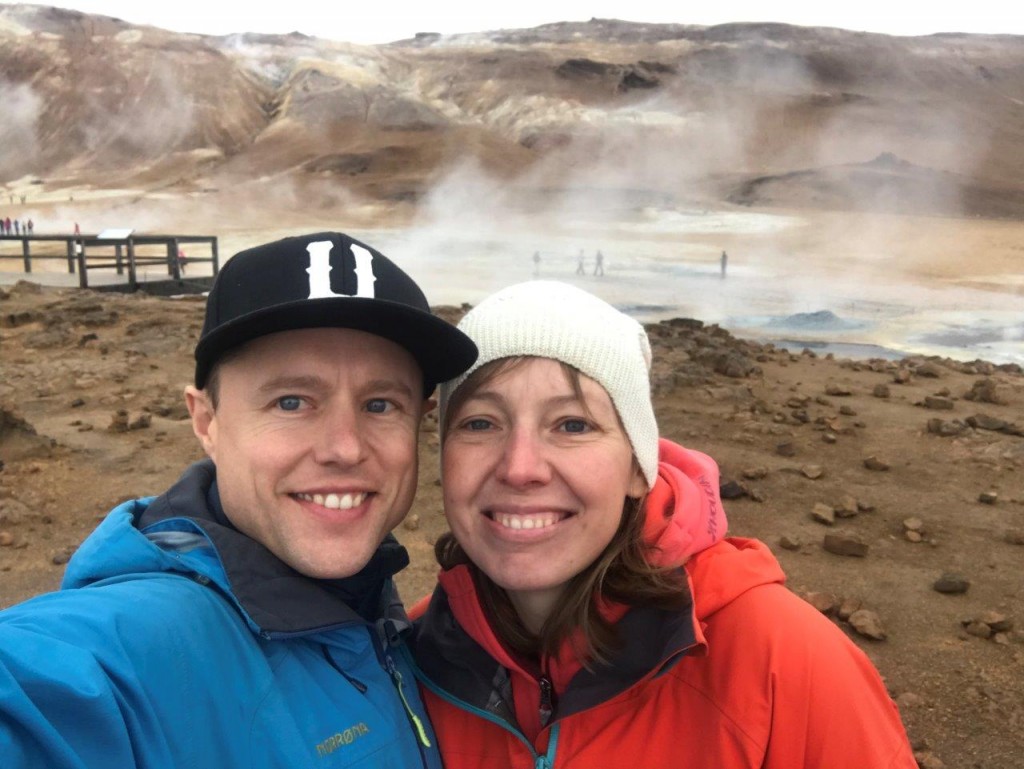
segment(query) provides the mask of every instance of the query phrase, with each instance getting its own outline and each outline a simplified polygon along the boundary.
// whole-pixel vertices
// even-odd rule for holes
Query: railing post
[[[75,270],[75,256],[74,241],[69,238],[66,242],[68,269],[69,274],[74,274]]]
[[[133,240],[129,237],[127,241],[128,264],[129,276],[129,284],[132,291],[137,290],[137,282],[134,246]]]
[[[25,273],[31,273],[31,260],[29,242],[28,238],[22,237],[22,247]]]
[[[179,259],[178,258],[179,248],[177,239],[172,238],[167,245],[167,254],[168,274],[172,276],[176,281],[181,279]]]
[[[211,245],[212,257],[212,270],[213,276],[217,276],[219,269],[218,244],[218,238],[213,236]]]
[[[88,288],[87,270],[86,263],[86,258],[84,245],[84,241],[78,240],[80,241],[75,241],[75,248],[77,252],[77,257],[79,269],[79,282],[81,288]]]
[[[116,268],[116,272],[119,276],[123,274],[123,266],[122,245],[119,243],[115,245]]]

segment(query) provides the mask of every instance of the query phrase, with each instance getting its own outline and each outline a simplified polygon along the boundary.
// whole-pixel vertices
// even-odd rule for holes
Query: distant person
[[[12,224],[12,219],[8,216],[4,221],[4,229],[6,234],[9,235],[11,234]]]
[[[68,563],[61,590],[0,611],[0,765],[5,769],[52,767],[84,769],[251,769],[411,767],[441,769],[436,742],[421,702],[404,645],[411,627],[393,586],[393,575],[409,563],[408,553],[389,533],[407,514],[417,488],[418,429],[436,383],[456,376],[473,362],[477,350],[464,334],[431,313],[427,300],[415,282],[383,254],[341,233],[324,232],[253,247],[229,259],[213,283],[197,348],[194,384],[184,390],[193,429],[208,458],[192,465],[164,495],[128,501],[114,508]]]
[[[468,372],[441,386],[439,423],[444,511],[449,527],[434,546],[442,570],[433,595],[416,622],[413,652],[446,769],[489,769],[494,766],[665,769],[918,769],[899,714],[872,662],[831,620],[785,587],[785,575],[768,546],[754,539],[729,537],[719,492],[719,467],[710,456],[659,437],[650,389],[651,345],[642,325],[605,302],[569,284],[532,280],[497,292],[468,312],[459,325],[479,346],[479,359]]]
[[[34,234],[34,224],[32,219],[29,219],[26,224],[27,231],[29,235]]]
[[[533,273],[535,277],[539,275],[541,258],[539,251],[535,251],[532,258],[533,263],[534,267]]]
[[[14,221],[14,233],[17,237],[20,233],[20,220],[16,219]]]
[[[81,234],[80,228],[78,223],[76,221],[74,224],[74,235],[78,236],[79,235]]]
[[[728,259],[728,255],[724,249],[721,254],[720,261],[720,276],[723,280],[726,276]]]
[[[593,273],[594,276],[603,276],[604,274],[603,264],[604,258],[602,252],[598,250],[595,256],[595,265]]]
[[[585,275],[585,254],[584,249],[580,249],[577,260],[576,275]]]
[[[186,271],[187,257],[183,249],[180,246],[177,251],[177,258],[178,268],[181,275],[184,275]]]

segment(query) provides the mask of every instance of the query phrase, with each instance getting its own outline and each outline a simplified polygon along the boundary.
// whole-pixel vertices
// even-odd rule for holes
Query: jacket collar
[[[515,709],[507,679],[510,675],[519,685],[537,686],[537,672],[527,670],[498,640],[480,603],[468,566],[458,566],[444,573],[422,618],[417,621],[413,642],[417,664],[427,679],[456,697],[516,724]],[[658,675],[687,653],[705,653],[705,640],[690,605],[690,610],[675,611],[641,607],[613,607],[609,609],[622,617],[615,623],[622,643],[607,664],[588,670],[580,665],[565,666],[566,674],[556,685],[559,696],[557,716],[562,718],[608,700],[647,678]],[[576,658],[568,647],[564,658]]]
[[[409,564],[408,552],[391,535],[387,537],[366,566],[355,575],[344,579],[324,580],[310,578],[292,569],[261,544],[236,529],[224,513],[217,491],[215,465],[207,459],[191,465],[171,488],[136,515],[135,524],[140,531],[174,528],[174,521],[186,520],[199,529],[212,546],[222,567],[233,597],[260,633],[274,635],[314,632],[347,623],[371,621],[386,614],[400,613],[392,618],[404,625],[405,617],[390,582],[392,576]]]

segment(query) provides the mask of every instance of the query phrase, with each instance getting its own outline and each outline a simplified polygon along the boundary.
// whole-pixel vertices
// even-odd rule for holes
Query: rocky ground
[[[790,586],[830,617],[875,660],[900,708],[922,767],[1019,768],[1024,747],[1024,377],[1019,368],[933,359],[848,361],[739,341],[719,328],[679,319],[648,327],[654,343],[656,403],[662,434],[712,455],[719,461],[732,534],[762,538],[773,548],[790,577]],[[180,393],[192,374],[191,352],[202,322],[202,301],[92,293],[22,283],[0,293],[0,608],[57,586],[69,555],[109,508],[124,498],[162,491],[199,452]],[[413,565],[402,575],[401,588],[408,599],[430,590],[435,572],[431,544],[444,528],[438,484],[436,426],[429,423],[421,442],[422,474],[417,506],[398,533],[412,553]],[[453,319],[460,310],[442,308]]]

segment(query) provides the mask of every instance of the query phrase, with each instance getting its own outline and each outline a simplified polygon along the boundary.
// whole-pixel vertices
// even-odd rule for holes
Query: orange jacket
[[[733,538],[718,542],[689,558],[685,566],[694,600],[692,614],[620,606],[618,624],[624,644],[609,666],[587,671],[567,651],[545,662],[545,679],[502,648],[489,627],[466,566],[445,571],[417,627],[414,649],[425,700],[447,769],[475,767],[673,769],[917,769],[897,711],[871,661],[834,624],[783,586],[784,574],[766,546],[756,540]],[[687,516],[689,503],[676,500],[675,516]],[[545,724],[540,713],[550,703],[554,709]]]

